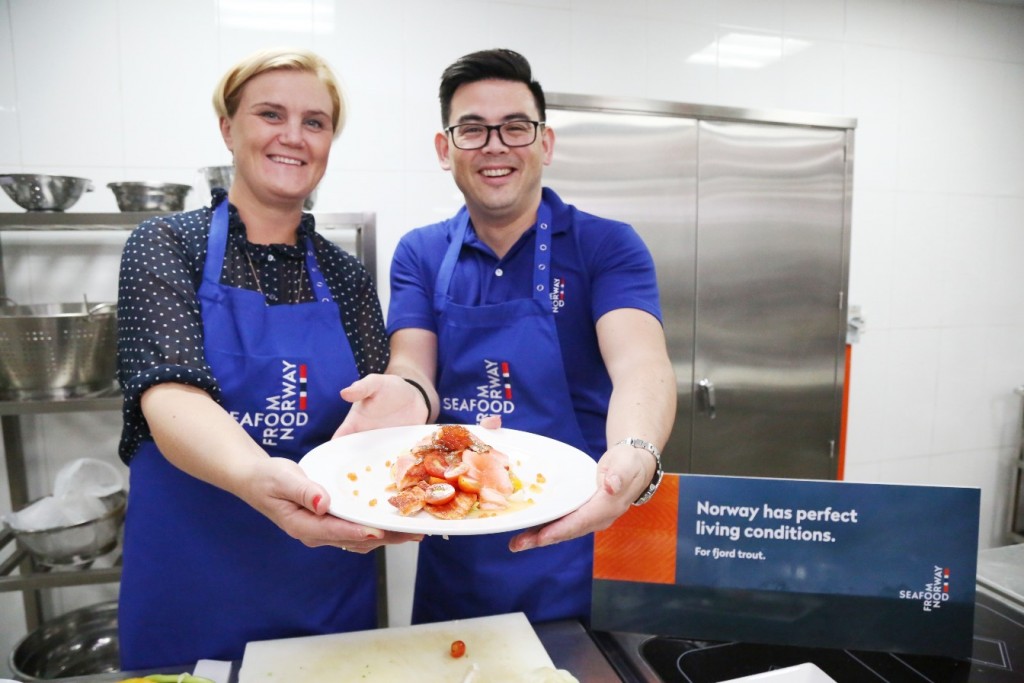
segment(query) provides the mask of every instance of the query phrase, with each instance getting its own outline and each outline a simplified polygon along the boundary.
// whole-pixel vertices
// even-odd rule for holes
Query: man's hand
[[[341,397],[353,404],[347,416],[335,433],[333,438],[367,430],[388,427],[425,424],[427,417],[427,409],[422,396],[416,388],[397,375],[370,374],[347,387],[340,392]]]
[[[606,452],[598,462],[597,479],[597,492],[577,510],[555,521],[526,531],[512,538],[508,548],[514,552],[550,545],[583,536],[589,533],[606,529],[625,512],[647,487],[653,476],[655,467],[653,456],[645,456],[634,447],[623,444],[617,444]]]

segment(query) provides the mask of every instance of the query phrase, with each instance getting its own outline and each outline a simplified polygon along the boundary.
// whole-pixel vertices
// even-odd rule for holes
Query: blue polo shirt
[[[562,201],[551,189],[543,188],[542,200],[551,210],[553,228],[551,264],[551,307],[555,320],[574,411],[594,458],[606,451],[605,423],[612,386],[598,348],[595,322],[607,312],[622,308],[637,308],[662,320],[653,260],[645,244],[630,225],[588,214]],[[438,270],[453,236],[457,221],[456,217],[410,231],[398,242],[391,267],[391,291],[387,328],[389,334],[408,327],[438,332],[433,299]],[[531,227],[501,260],[478,237],[470,224],[448,294],[455,303],[468,306],[493,304],[532,296],[534,240],[537,227]]]

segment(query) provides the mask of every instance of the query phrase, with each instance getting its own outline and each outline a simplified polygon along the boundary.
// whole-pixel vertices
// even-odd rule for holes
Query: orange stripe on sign
[[[595,579],[601,579],[664,584],[675,584],[676,570],[677,525],[679,498],[679,476],[666,474],[657,492],[644,506],[632,507],[609,528],[595,534],[595,554],[593,575]]]

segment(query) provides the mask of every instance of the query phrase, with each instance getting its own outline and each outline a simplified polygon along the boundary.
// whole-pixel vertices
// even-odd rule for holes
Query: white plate
[[[596,490],[596,464],[586,453],[560,442],[536,434],[504,428],[493,430],[469,424],[467,428],[483,442],[508,455],[511,469],[529,490],[526,496],[534,502],[523,508],[486,517],[455,520],[438,519],[423,511],[404,517],[386,499],[395,493],[387,488],[391,484],[389,464],[408,451],[420,440],[437,429],[437,425],[421,425],[374,430],[344,436],[316,447],[304,456],[299,463],[309,477],[327,488],[331,498],[329,512],[337,517],[384,530],[435,535],[477,535],[525,529],[551,521],[572,512],[589,499]]]
[[[731,679],[722,683],[837,683],[834,679],[829,676],[812,662],[775,670],[763,673]]]

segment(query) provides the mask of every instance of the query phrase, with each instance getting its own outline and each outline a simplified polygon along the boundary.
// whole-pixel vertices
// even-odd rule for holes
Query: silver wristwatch
[[[658,488],[663,477],[663,471],[660,451],[652,444],[642,439],[634,437],[629,437],[619,442],[619,444],[625,444],[637,448],[643,449],[649,452],[655,457],[656,465],[656,469],[651,482],[645,491],[631,504],[635,506],[641,506],[650,499]]]

